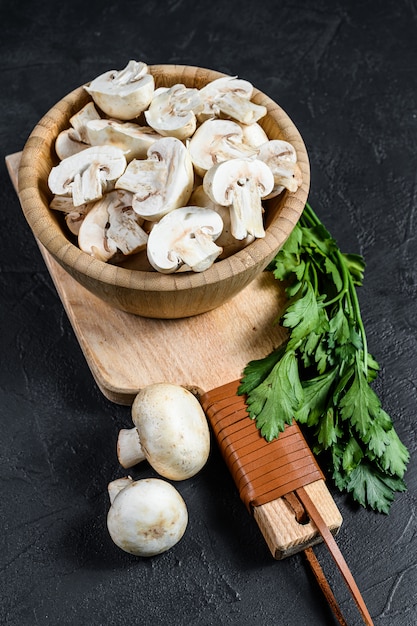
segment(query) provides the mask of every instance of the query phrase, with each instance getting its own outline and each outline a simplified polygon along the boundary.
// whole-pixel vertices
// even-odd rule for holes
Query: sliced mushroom
[[[113,145],[122,149],[128,162],[134,158],[139,159],[144,159],[147,155],[147,151],[152,144],[162,136],[148,126],[141,126],[132,122],[124,122],[113,119],[99,119],[88,122],[86,129],[88,141],[91,145]]]
[[[206,174],[203,180],[204,190],[213,201],[223,206],[230,206],[231,232],[236,239],[244,239],[249,235],[259,238],[266,236],[263,224],[263,213],[262,198],[266,196],[272,191],[274,183],[273,175],[269,167],[263,162],[257,159],[253,160],[233,159],[213,166]]]
[[[99,120],[100,116],[95,107],[93,102],[88,102],[84,107],[70,118],[70,123],[75,132],[77,133],[81,141],[88,144],[89,140],[88,135],[86,129],[89,122],[95,120]]]
[[[142,228],[138,221],[138,217],[131,207],[131,194],[118,191],[112,191],[95,203],[86,215],[79,229],[78,242],[80,249],[97,259],[106,262],[113,258],[120,251],[123,255],[133,254],[145,248],[148,236]]]
[[[123,70],[111,70],[95,78],[85,89],[91,96],[99,108],[110,117],[122,120],[131,120],[139,116],[149,105],[152,99],[154,91],[154,78],[148,71],[148,66],[144,63],[131,60]]]
[[[252,84],[248,81],[240,79],[235,76],[226,76],[212,81],[200,89],[200,94],[203,101],[203,109],[198,115],[198,119],[200,123],[208,119],[221,116],[221,110],[217,104],[224,94],[232,92],[245,99],[250,100],[252,96],[253,90]]]
[[[242,131],[242,137],[243,143],[257,150],[258,150],[261,145],[269,141],[267,134],[259,123],[256,122],[248,125],[244,124],[240,124]]]
[[[121,149],[110,146],[95,146],[86,149],[63,160],[56,166],[52,168],[48,178],[48,185],[53,194],[72,196],[74,206],[77,207],[89,202],[100,199],[103,195],[123,173],[126,167],[126,159]]]
[[[156,221],[174,209],[186,204],[191,194],[194,182],[194,174],[191,158],[184,144],[179,140],[173,137],[164,137],[152,144],[147,153],[149,158],[142,160],[135,159],[130,162],[125,171],[116,184],[116,188],[128,190],[133,193],[132,205],[137,214],[150,221]]]
[[[215,116],[217,117],[224,115],[245,124],[253,124],[266,115],[266,107],[253,103],[251,99],[253,92],[253,85],[248,81],[234,77],[222,77],[209,83],[199,91],[204,102],[204,108],[202,112],[199,116],[199,121]]]
[[[65,214],[65,218],[66,224],[71,233],[78,236],[82,221],[90,209],[94,206],[94,202],[89,203],[76,207],[75,208],[71,197],[63,196],[56,196],[56,194],[49,205],[50,209],[59,211]]]
[[[162,88],[157,90],[148,109],[144,114],[148,124],[161,135],[175,137],[180,140],[184,140],[190,137],[195,131],[197,122],[196,115],[202,108],[202,102],[199,90],[194,88],[188,88],[181,84],[177,84],[169,88]]]
[[[109,222],[106,234],[107,239],[115,243],[118,249],[125,256],[138,253],[146,248],[148,238],[148,234],[143,230],[142,225],[143,220],[136,214],[132,207],[132,199],[131,194],[119,190],[110,193],[115,195],[116,200],[108,206]]]
[[[249,146],[243,142],[243,131],[241,125],[231,120],[212,119],[208,119],[197,129],[189,141],[188,148],[196,173],[201,177],[215,164],[233,158],[244,158],[255,157],[258,150]]]
[[[72,128],[70,128],[60,132],[55,141],[55,151],[60,160],[67,158],[84,150],[89,147],[89,145],[81,141],[77,132]]]
[[[220,247],[224,251],[219,255],[219,259],[225,259],[236,252],[249,245],[256,238],[252,235],[249,235],[243,239],[236,239],[232,233],[232,226],[230,216],[230,207],[218,204],[209,197],[204,190],[203,185],[199,185],[194,190],[190,198],[190,205],[204,207],[213,211],[219,214],[223,221],[223,230],[216,240],[216,245]]]
[[[78,112],[70,118],[71,127],[60,132],[55,141],[55,150],[58,157],[62,160],[85,149],[90,145],[85,129],[87,122],[94,119],[99,119],[99,115],[93,103],[89,102]]]
[[[214,243],[222,231],[223,223],[219,214],[212,210],[195,206],[187,206],[173,210],[156,223],[149,234],[147,250],[149,262],[158,271],[164,273],[172,273],[177,271],[183,266],[195,272],[200,272],[209,268],[221,253],[223,249]]]
[[[270,168],[274,177],[274,187],[272,191],[266,198],[270,198],[275,196],[282,192],[285,188],[294,193],[302,183],[302,175],[301,170],[297,162],[297,156],[296,151],[292,144],[283,140],[271,140],[260,146],[259,151],[258,158],[267,164]]]

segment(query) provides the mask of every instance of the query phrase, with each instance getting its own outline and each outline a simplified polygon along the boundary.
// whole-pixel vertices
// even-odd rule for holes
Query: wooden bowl
[[[285,192],[266,203],[266,237],[256,240],[244,249],[225,259],[215,262],[212,267],[201,273],[188,272],[165,275],[155,272],[128,269],[96,260],[79,249],[66,228],[61,215],[48,209],[52,195],[48,188],[47,181],[51,167],[59,163],[54,148],[55,139],[61,130],[69,127],[69,119],[91,99],[83,87],[79,87],[53,106],[34,128],[25,145],[18,174],[20,200],[25,217],[36,238],[62,267],[78,282],[108,304],[124,311],[146,317],[166,319],[187,317],[205,312],[220,306],[243,289],[264,270],[288,237],[303,211],[308,194],[310,181],[309,161],[304,143],[295,125],[283,110],[266,95],[255,89],[253,102],[266,106],[267,114],[260,122],[270,139],[284,139],[295,147],[303,179],[302,184],[296,193]],[[204,68],[174,65],[156,65],[148,67],[155,79],[156,88],[181,83],[189,87],[200,88],[224,74]]]

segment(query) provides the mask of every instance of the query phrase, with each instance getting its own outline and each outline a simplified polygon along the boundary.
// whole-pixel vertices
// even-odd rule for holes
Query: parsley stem
[[[355,286],[351,275],[349,271],[344,257],[340,249],[336,248],[335,253],[338,266],[341,271],[343,282],[343,286],[339,293],[333,298],[325,303],[326,307],[340,300],[346,295],[348,298],[350,311],[356,322],[362,340],[363,348],[363,361],[364,371],[367,376],[368,368],[368,351],[366,334],[361,314],[359,302]],[[308,202],[306,202],[304,211],[300,219],[305,221],[311,226],[324,226]]]

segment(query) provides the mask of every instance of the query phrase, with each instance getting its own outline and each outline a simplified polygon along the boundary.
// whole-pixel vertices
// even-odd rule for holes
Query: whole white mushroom
[[[124,468],[128,468],[146,459],[160,475],[171,480],[183,480],[189,478],[202,469],[208,459],[210,448],[210,434],[206,416],[198,400],[190,391],[179,385],[162,382],[149,385],[140,390],[132,404],[132,419],[135,427],[131,429],[122,429],[119,433],[117,451],[119,462]]]
[[[108,486],[108,490],[111,504],[107,517],[107,525],[109,533],[114,543],[124,551],[137,556],[148,557],[163,553],[179,542],[185,532],[188,522],[188,514],[186,505],[181,495],[170,483],[158,478],[148,478],[135,481],[128,476],[111,482]]]

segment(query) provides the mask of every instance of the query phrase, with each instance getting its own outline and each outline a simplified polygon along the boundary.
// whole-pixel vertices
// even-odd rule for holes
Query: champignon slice
[[[156,270],[163,273],[172,273],[177,271],[185,264],[188,269],[197,272],[203,271],[210,267],[223,250],[213,242],[219,237],[223,227],[221,216],[213,210],[194,206],[186,206],[173,210],[156,223],[149,234],[147,252],[149,261]]]
[[[75,208],[71,197],[63,196],[54,196],[49,205],[50,209],[64,213],[67,226],[71,233],[78,236],[82,221],[90,209],[94,206],[94,202],[85,204]]]
[[[184,140],[190,137],[195,131],[197,122],[196,115],[202,108],[202,102],[199,90],[192,88],[188,88],[181,84],[177,84],[169,88],[157,89],[148,110],[144,114],[148,124],[161,135],[175,137],[180,140]]]
[[[147,244],[148,236],[141,226],[142,220],[134,211],[131,205],[132,200],[126,197],[132,194],[126,194],[123,196],[120,191],[111,193],[115,194],[117,199],[108,206],[109,224],[106,233],[107,240],[113,242],[122,253],[124,255],[128,255],[135,254],[145,249]]]
[[[125,255],[140,251],[146,246],[147,236],[138,221],[138,217],[131,208],[131,194],[118,191],[112,191],[95,203],[86,215],[79,229],[78,242],[80,249],[97,259],[106,262],[113,258],[119,251]]]
[[[243,131],[241,125],[231,120],[212,119],[208,119],[197,129],[189,141],[188,148],[196,173],[201,177],[215,164],[233,158],[244,158],[255,157],[258,150],[243,143]]]
[[[80,227],[78,237],[78,244],[81,250],[93,257],[101,261],[106,262],[112,258],[117,252],[117,247],[115,243],[107,240],[106,233],[109,218],[108,207],[112,200],[108,195],[96,202],[92,208],[85,217]]]
[[[266,107],[253,103],[251,99],[253,92],[253,87],[250,82],[234,77],[222,77],[209,83],[199,91],[204,102],[204,108],[199,117],[199,122],[208,117],[224,115],[245,124],[253,124],[266,115]]]
[[[139,116],[149,105],[152,99],[154,91],[154,78],[148,71],[148,66],[144,63],[131,60],[123,70],[111,70],[95,78],[85,89],[91,96],[99,108],[110,117],[122,120],[131,120]]]
[[[261,145],[269,141],[267,134],[259,123],[256,122],[248,125],[244,124],[240,124],[242,131],[242,137],[243,143],[253,148],[258,150]]]
[[[85,149],[89,147],[89,145],[81,141],[81,140],[77,132],[73,128],[69,128],[64,130],[59,133],[55,141],[55,151],[60,160],[62,160],[68,157],[78,153]]]
[[[250,235],[259,238],[266,236],[263,224],[263,209],[261,199],[266,196],[272,191],[274,183],[273,175],[269,167],[264,162],[257,160],[233,159],[213,166],[206,174],[203,180],[204,190],[214,202],[224,206],[230,206],[231,232],[236,239],[243,239]]]
[[[274,177],[274,187],[271,193],[266,197],[270,198],[276,196],[286,188],[291,192],[296,192],[302,182],[302,175],[301,170],[297,162],[297,156],[296,151],[292,144],[283,140],[271,140],[260,146],[259,151],[258,158],[267,164],[270,168]]]
[[[89,202],[100,199],[103,195],[123,173],[126,167],[126,159],[121,149],[111,146],[93,146],[64,159],[56,166],[51,169],[48,179],[49,189],[55,194],[72,196],[74,206],[76,207]]]
[[[243,239],[237,240],[233,235],[231,231],[231,226],[230,207],[221,205],[214,202],[205,192],[202,184],[195,188],[190,198],[189,203],[191,205],[209,208],[215,211],[221,216],[223,223],[223,228],[222,232],[216,240],[216,245],[222,248],[222,252],[219,256],[219,259],[224,259],[244,248],[256,238],[252,235],[249,235]]]
[[[154,142],[147,152],[148,158],[144,160],[135,159],[130,162],[125,172],[116,183],[116,188],[128,190],[133,193],[132,205],[137,214],[146,219],[152,221],[158,220],[172,210],[186,204],[192,191],[194,180],[192,161],[187,149],[181,141],[173,137],[165,137]]]
[[[72,127],[76,132],[80,138],[81,141],[88,144],[89,142],[88,136],[86,130],[87,124],[91,121],[100,119],[100,116],[95,107],[93,102],[88,102],[84,107],[70,118],[70,123]]]
[[[253,92],[253,85],[248,81],[240,79],[235,76],[226,76],[212,81],[199,90],[203,101],[203,109],[198,115],[198,119],[200,123],[211,118],[220,116],[221,112],[218,102],[226,93],[234,93],[245,99],[250,100]]]
[[[86,132],[86,126],[89,121],[99,119],[100,117],[93,103],[89,102],[79,111],[70,118],[71,127],[60,132],[57,137],[55,143],[55,150],[58,157],[62,160],[87,148],[90,144]]]
[[[147,151],[152,144],[162,136],[148,126],[141,126],[132,122],[124,122],[113,119],[99,119],[88,122],[86,129],[88,140],[91,145],[113,145],[122,149],[128,162],[134,158],[139,159],[144,159],[147,155]]]

